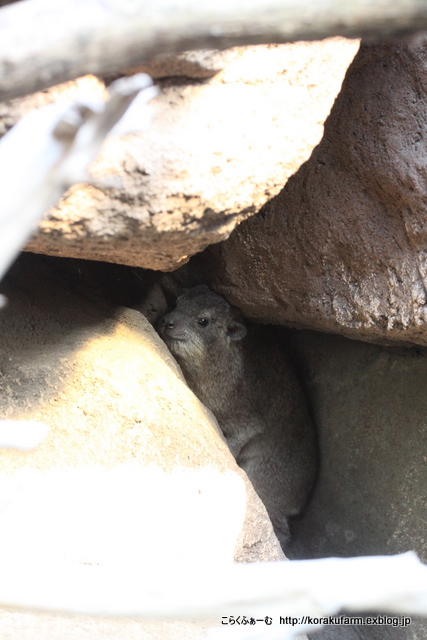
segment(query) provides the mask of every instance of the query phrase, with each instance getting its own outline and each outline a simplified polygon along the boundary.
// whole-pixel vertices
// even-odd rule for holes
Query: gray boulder
[[[268,202],[259,214],[241,224],[229,239],[209,252],[208,268],[211,285],[241,308],[249,318],[342,334],[354,338],[387,343],[393,342],[427,344],[426,252],[427,186],[425,159],[427,151],[424,120],[427,103],[427,83],[425,73],[425,40],[421,36],[413,40],[363,46],[348,71],[340,94],[326,123],[324,137],[310,158],[288,182],[280,194]]]

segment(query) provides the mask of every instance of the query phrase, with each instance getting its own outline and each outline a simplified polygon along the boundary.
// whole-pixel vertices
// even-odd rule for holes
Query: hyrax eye
[[[198,325],[202,327],[206,327],[209,323],[209,319],[204,317],[202,317],[198,319]]]

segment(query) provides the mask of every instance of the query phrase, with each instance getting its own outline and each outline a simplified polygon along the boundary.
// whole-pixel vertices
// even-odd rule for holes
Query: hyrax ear
[[[228,324],[227,330],[228,336],[231,340],[240,340],[244,338],[247,334],[247,330],[244,324],[240,322],[231,320]]]

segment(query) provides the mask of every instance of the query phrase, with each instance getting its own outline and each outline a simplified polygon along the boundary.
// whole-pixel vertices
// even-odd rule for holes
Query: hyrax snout
[[[303,393],[287,356],[281,333],[278,329],[247,323],[238,309],[233,307],[221,296],[202,285],[190,289],[178,298],[175,310],[165,315],[159,325],[159,333],[179,363],[190,387],[198,397],[215,415],[236,461],[246,472],[266,507],[280,542],[284,548],[289,540],[289,517],[297,515],[305,505],[314,483],[317,467],[317,450],[315,430],[309,415]]]

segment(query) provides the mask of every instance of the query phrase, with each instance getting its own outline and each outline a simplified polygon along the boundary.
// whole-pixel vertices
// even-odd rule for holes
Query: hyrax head
[[[208,356],[228,349],[232,345],[244,338],[247,332],[240,311],[228,304],[224,298],[210,290],[206,285],[201,285],[188,290],[177,299],[175,310],[165,315],[160,323],[159,333],[174,355],[183,361],[187,359],[204,361]]]

